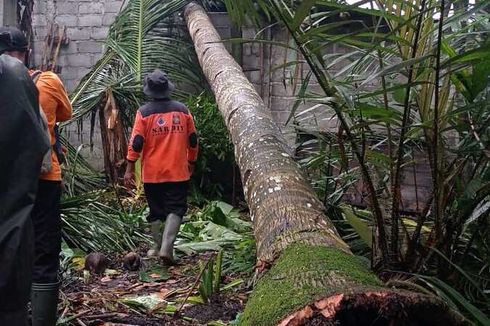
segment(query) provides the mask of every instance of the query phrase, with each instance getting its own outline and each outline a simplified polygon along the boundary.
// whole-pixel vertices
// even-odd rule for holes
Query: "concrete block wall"
[[[60,76],[65,86],[69,92],[73,91],[79,82],[102,55],[104,50],[104,42],[107,37],[109,29],[123,5],[125,0],[113,0],[109,1],[99,0],[37,0],[34,4],[33,20],[34,38],[33,50],[34,58],[33,65],[41,65],[45,38],[48,32],[50,23],[56,23],[63,27],[66,26],[67,36],[70,40],[69,44],[60,48],[60,53],[57,65],[63,67]],[[81,148],[81,152],[96,169],[103,169],[102,142],[97,118],[93,139],[93,146],[90,146],[90,118],[78,124],[73,124],[64,130],[65,135],[73,146]]]
[[[0,0],[0,26],[13,26],[17,25],[16,19],[17,17],[17,5],[15,0]]]
[[[70,40],[70,44],[61,47],[58,62],[62,67],[61,77],[66,87],[70,92],[74,89],[79,81],[99,59],[104,49],[104,42],[107,36],[109,28],[123,4],[124,0],[105,1],[101,0],[65,0],[61,1],[51,0],[35,0],[33,17],[34,39],[34,64],[40,65],[42,58],[45,38],[49,28],[50,23],[56,23],[67,28],[67,36]]]
[[[337,128],[337,122],[331,109],[324,105],[311,100],[301,101],[292,119],[291,113],[301,88],[302,82],[309,72],[309,68],[297,51],[281,46],[255,42],[243,44],[243,60],[242,65],[249,80],[255,85],[257,90],[271,110],[273,117],[280,127],[291,145],[295,143],[296,133],[293,127],[293,121],[305,129],[316,129],[333,130]],[[243,38],[251,40],[258,39],[288,44],[292,42],[287,32],[279,27],[274,27],[261,32],[252,27],[243,27],[242,32]],[[308,85],[308,94],[321,96],[322,92],[318,83],[313,76]],[[333,52],[337,50],[332,47],[328,52]],[[293,65],[289,65],[290,62],[298,62]]]

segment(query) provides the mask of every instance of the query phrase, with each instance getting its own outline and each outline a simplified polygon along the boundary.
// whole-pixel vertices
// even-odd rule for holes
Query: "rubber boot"
[[[32,321],[32,326],[55,326],[57,321],[57,310],[60,282],[55,283],[48,283],[44,284],[38,283],[33,283],[31,293]]]
[[[162,244],[160,249],[159,256],[163,261],[167,265],[174,265],[175,263],[173,252],[173,247],[182,222],[182,217],[172,213],[167,216],[165,224],[164,231],[162,238]]]
[[[148,250],[147,255],[149,257],[157,257],[162,243],[161,223],[160,219],[156,221],[150,223],[150,225],[151,236],[152,236],[154,242],[152,248]]]

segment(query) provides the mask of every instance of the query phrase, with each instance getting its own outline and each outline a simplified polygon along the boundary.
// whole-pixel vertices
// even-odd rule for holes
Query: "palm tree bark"
[[[342,325],[357,324],[369,324],[369,319],[396,322],[435,320],[453,325],[461,323],[441,302],[434,298],[410,292],[387,290],[373,273],[358,260],[339,236],[331,221],[325,214],[324,206],[316,196],[291,154],[289,148],[278,127],[274,122],[270,111],[243,73],[242,69],[224,47],[218,34],[203,8],[193,1],[185,8],[184,15],[203,71],[215,95],[218,106],[231,135],[253,223],[257,249],[258,268],[262,275],[251,296],[241,320],[242,325],[299,325],[317,317],[324,322],[343,321]]]

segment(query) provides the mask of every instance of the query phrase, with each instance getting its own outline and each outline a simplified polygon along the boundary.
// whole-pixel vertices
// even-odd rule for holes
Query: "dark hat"
[[[171,92],[175,90],[174,84],[170,81],[165,73],[158,69],[156,69],[145,77],[144,84],[143,92],[148,96],[155,99],[160,99],[169,98]]]
[[[28,49],[28,41],[24,34],[18,28],[12,27],[0,27],[0,53],[6,51],[17,51],[26,52]]]

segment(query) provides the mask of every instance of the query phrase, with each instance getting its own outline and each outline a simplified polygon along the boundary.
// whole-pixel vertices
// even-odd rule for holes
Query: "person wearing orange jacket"
[[[62,190],[61,183],[62,179],[60,165],[58,157],[61,153],[55,145],[57,140],[55,133],[56,123],[69,120],[72,115],[72,108],[66,91],[60,79],[55,73],[50,71],[42,72],[30,71],[31,75],[36,75],[35,83],[39,92],[39,103],[47,119],[48,129],[50,134],[51,150],[51,159],[50,170],[43,173],[39,176],[38,189],[34,206],[31,215],[34,228],[34,262],[31,293],[32,321],[32,326],[53,326],[56,322],[57,305],[59,288],[60,283],[58,278],[59,266],[59,256],[61,249],[61,227],[60,202]],[[26,37],[19,29],[11,27],[3,27],[0,32],[10,33],[12,42],[10,47],[4,53],[20,60],[26,63],[30,51]]]
[[[170,99],[170,94],[176,88],[163,72],[157,69],[145,77],[143,92],[152,99],[137,111],[128,150],[127,159],[128,163],[125,175],[125,182],[127,186],[134,185],[135,173],[135,162],[141,157],[142,171],[142,180],[150,212],[147,218],[151,225],[151,231],[154,241],[154,245],[148,252],[148,256],[158,256],[168,265],[174,264],[173,246],[183,218],[187,210],[187,196],[190,179],[198,153],[198,139],[192,115],[183,103]],[[165,222],[163,235],[160,231],[162,222]]]

